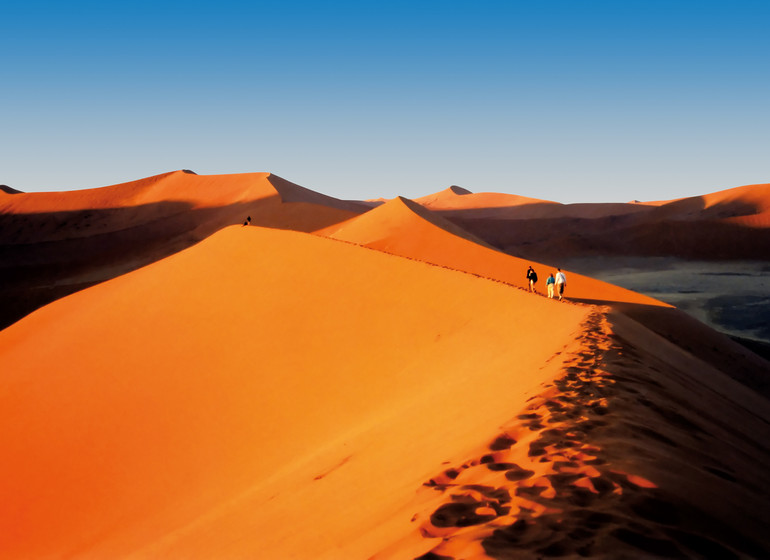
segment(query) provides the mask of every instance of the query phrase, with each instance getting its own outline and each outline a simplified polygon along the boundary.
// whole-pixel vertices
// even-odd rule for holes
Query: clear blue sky
[[[0,182],[25,191],[76,189],[103,186],[183,168],[203,174],[269,171],[309,188],[340,198],[417,197],[457,184],[473,191],[508,192],[564,202],[650,200],[695,195],[756,182],[770,182],[770,1],[653,0],[403,1],[308,2],[285,0],[266,2],[73,1],[5,0],[0,6]]]

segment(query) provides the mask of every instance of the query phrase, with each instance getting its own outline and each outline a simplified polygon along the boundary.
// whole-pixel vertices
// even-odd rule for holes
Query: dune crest
[[[246,222],[254,225],[303,231],[314,231],[345,220],[369,208],[317,194],[268,173],[255,173],[205,176],[183,171],[175,171],[139,180],[105,187],[75,191],[18,194],[0,197],[0,271],[6,281],[0,315],[0,326],[5,326],[42,305],[64,295],[153,262],[190,246],[225,227]]]
[[[745,406],[752,436],[738,444],[747,456],[766,456],[770,431],[762,418],[767,418],[767,402],[742,387],[728,383],[718,372],[706,368],[697,375],[697,395],[692,395],[694,378],[685,374],[706,365],[681,354],[675,346],[661,341],[624,317],[595,310],[587,319],[579,336],[581,348],[567,356],[562,374],[549,383],[483,447],[427,480],[420,491],[423,506],[414,514],[412,532],[372,557],[378,560],[401,558],[407,549],[414,558],[621,557],[764,557],[767,547],[762,521],[745,512],[763,508],[769,493],[758,496],[751,486],[764,484],[768,477],[758,463],[727,459],[736,443],[720,426],[720,413],[740,414]],[[721,495],[720,508],[712,507],[713,494]],[[737,472],[746,484],[734,488]],[[647,392],[641,398],[638,391],[643,386]]]
[[[740,224],[751,227],[764,228],[770,226],[770,184],[759,184],[738,187],[701,196],[680,199],[660,205],[657,215],[662,215],[688,221],[701,220],[712,220],[729,223]]]
[[[526,272],[529,265],[533,265],[539,275],[538,290],[541,295],[545,292],[545,282],[549,272],[556,272],[556,267],[550,267],[534,261],[526,261],[497,250],[436,213],[430,211],[413,201],[400,197],[329,230],[318,232],[333,238],[356,243],[378,250],[474,274],[523,288],[527,285]],[[633,302],[656,306],[667,306],[658,300],[572,272],[566,271],[568,278],[567,298],[597,302]]]
[[[474,193],[461,187],[453,186],[440,192],[415,199],[415,202],[433,211],[439,211],[451,215],[456,212],[466,212],[471,211],[476,215],[483,215],[489,217],[510,214],[516,208],[523,205],[533,205],[537,204],[559,206],[558,203],[511,194],[485,192],[481,193]]]

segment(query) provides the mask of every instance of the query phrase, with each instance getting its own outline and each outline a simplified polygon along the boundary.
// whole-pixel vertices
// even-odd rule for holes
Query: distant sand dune
[[[575,204],[564,205],[545,201],[500,205],[508,195],[484,194],[488,202],[480,204],[472,199],[473,195],[449,197],[441,194],[418,199],[428,208],[439,212],[459,226],[490,244],[512,254],[533,260],[552,261],[563,255],[572,257],[620,255],[629,256],[671,256],[707,260],[730,259],[767,259],[770,247],[770,183],[735,188],[708,195],[670,201],[645,203]]]

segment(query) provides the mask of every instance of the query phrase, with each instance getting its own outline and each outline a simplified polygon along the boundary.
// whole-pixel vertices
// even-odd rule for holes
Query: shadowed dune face
[[[660,203],[634,204],[576,204],[564,205],[542,201],[518,204],[502,207],[493,202],[484,207],[472,202],[462,203],[471,196],[454,197],[452,205],[439,203],[426,196],[426,207],[439,211],[456,224],[490,244],[514,255],[541,261],[552,261],[561,257],[610,256],[674,256],[693,259],[765,259],[770,252],[770,185],[751,185],[708,195]]]
[[[0,196],[0,212],[4,220],[2,235],[6,243],[30,243],[103,233],[127,228],[162,219],[169,220],[183,213],[181,207],[172,204],[186,204],[189,209],[219,209],[226,214],[228,208],[236,207],[239,211],[254,212],[252,224],[304,231],[313,231],[347,219],[368,209],[365,205],[341,201],[300,187],[271,174],[264,173],[200,176],[189,172],[177,171],[127,183],[94,189],[74,191],[39,193],[24,193],[12,196]],[[218,224],[219,228],[243,221],[250,214],[237,215],[237,221]],[[97,221],[91,214],[102,210]]]
[[[307,203],[316,204],[323,207],[333,208],[357,214],[364,212],[370,209],[371,205],[365,202],[353,201],[343,201],[305,188],[290,182],[275,175],[268,175],[268,180],[285,203]]]
[[[253,225],[304,231],[313,231],[355,216],[354,205],[308,191],[269,174],[205,176],[179,171],[128,183],[81,191],[42,193],[24,193],[0,198],[0,272],[3,276],[2,307],[0,314],[0,327],[7,326],[40,306],[76,291],[158,260],[188,247],[226,226],[243,223],[248,215]],[[281,200],[291,189],[295,189],[289,200]],[[274,184],[281,185],[280,193]]]
[[[674,257],[702,260],[763,260],[770,250],[770,228],[751,228],[741,224],[721,222],[666,221],[636,224],[634,219],[620,216],[592,220],[578,219],[565,220],[557,219],[510,220],[461,218],[451,218],[454,223],[507,253],[530,259],[551,262],[564,258],[575,258],[621,256]]]

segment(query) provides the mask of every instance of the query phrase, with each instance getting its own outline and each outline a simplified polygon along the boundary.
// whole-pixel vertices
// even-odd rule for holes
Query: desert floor
[[[597,257],[593,258],[568,259],[567,267],[585,274],[650,296],[673,305],[713,328],[732,336],[758,341],[770,344],[770,324],[767,320],[770,315],[770,262],[754,261],[717,262],[699,261],[685,261],[673,258],[643,257],[622,258],[612,257]]]

